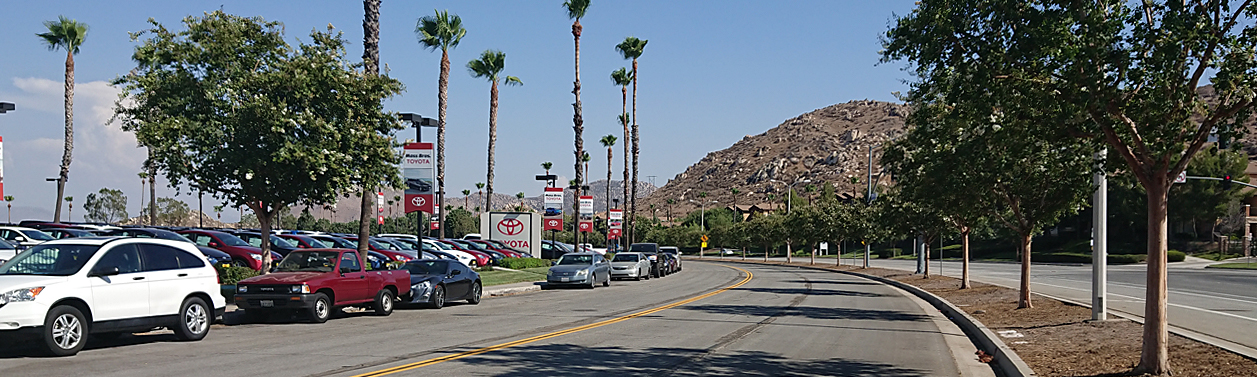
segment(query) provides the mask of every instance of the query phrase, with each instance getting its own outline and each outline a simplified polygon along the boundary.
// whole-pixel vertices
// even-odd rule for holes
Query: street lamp
[[[787,192],[787,215],[791,212],[792,203],[793,189],[794,185],[801,183],[808,183],[813,182],[809,179],[802,179],[804,180],[797,181],[789,184]],[[783,181],[773,180],[769,181],[774,182],[784,183]]]
[[[716,200],[706,201],[701,202],[697,202],[691,199],[690,198],[689,202],[694,203],[700,203],[700,231],[705,232],[705,204],[709,204],[720,203]]]
[[[0,114],[3,114],[8,112],[9,111],[14,111],[16,108],[14,103],[4,102],[0,102]]]
[[[401,113],[400,116],[401,120],[411,123],[416,129],[416,142],[422,142],[421,131],[421,127],[438,127],[438,122],[436,119],[424,117],[420,115],[412,113]]]

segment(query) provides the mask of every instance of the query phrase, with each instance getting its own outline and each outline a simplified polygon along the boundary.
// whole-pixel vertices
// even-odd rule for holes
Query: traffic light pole
[[[1247,183],[1233,180],[1229,180],[1224,178],[1213,177],[1191,176],[1185,176],[1186,179],[1207,180],[1217,181],[1221,181],[1225,183],[1228,182],[1245,186],[1252,188],[1257,188],[1257,185]]]

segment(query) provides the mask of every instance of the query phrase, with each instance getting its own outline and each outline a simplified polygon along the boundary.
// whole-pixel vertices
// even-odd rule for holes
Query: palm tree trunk
[[[631,214],[628,219],[628,223],[630,232],[630,242],[635,242],[637,235],[635,231],[636,204],[638,180],[638,162],[640,150],[639,145],[639,131],[636,114],[637,85],[638,79],[638,63],[635,57],[632,63],[633,79],[632,126],[632,148],[633,160],[631,197]]]
[[[629,124],[629,120],[626,116],[622,121],[623,131],[623,146],[624,164],[622,181],[623,189],[623,193],[622,198],[626,206],[628,206],[630,175],[630,168],[629,164],[631,159],[630,150],[631,142]],[[627,87],[622,85],[622,109],[621,114],[627,114]]]
[[[54,217],[54,222],[59,223],[61,211],[61,201],[64,196],[64,190],[65,184],[68,178],[68,169],[72,160],[73,138],[73,105],[75,66],[73,56],[74,48],[67,48],[67,56],[65,66],[64,101],[65,121],[64,153],[60,168],[59,177],[57,184],[57,193]]]
[[[610,186],[611,182],[612,171],[613,157],[613,147],[608,146],[607,154],[608,160],[607,174],[606,191],[606,206],[608,213],[608,217],[609,217],[611,206],[611,196],[610,194],[611,190]]]
[[[151,225],[156,225],[157,211],[155,192],[155,187],[156,167],[151,167],[148,175],[150,192],[149,203],[149,219]]]
[[[583,151],[583,129],[582,106],[580,99],[580,37],[583,29],[578,18],[572,25],[572,34],[574,38],[575,55],[574,66],[575,77],[573,93],[575,96],[573,121],[575,138],[574,143],[574,161],[575,179],[577,183],[577,187],[574,191],[574,212],[577,216],[577,223],[579,223],[579,198],[581,194],[580,185],[584,182],[581,166]],[[574,233],[575,244],[579,244],[579,232],[577,229]]]
[[[378,75],[379,71],[378,57],[380,0],[364,0],[364,20],[363,24],[364,32],[364,70],[369,75]],[[373,205],[374,201],[370,192],[371,188],[364,185],[360,205],[360,220],[358,234],[360,240],[369,240]],[[358,249],[359,265],[367,265],[367,251],[369,247],[368,242],[360,242]],[[263,232],[269,232],[269,221],[264,224]],[[268,245],[268,237],[262,237],[263,246]]]
[[[145,205],[144,207],[145,188],[146,182],[145,178],[141,177],[141,183],[142,185],[141,190],[140,205],[140,209],[138,217],[138,221],[140,222],[140,225],[144,225],[144,213]]]
[[[438,123],[437,148],[438,152],[437,171],[438,191],[436,194],[436,203],[434,203],[438,213],[438,238],[445,238],[446,230],[445,222],[446,212],[443,207],[445,190],[444,180],[445,176],[445,130],[446,124],[448,79],[450,67],[447,49],[442,49],[442,58],[440,64],[438,105]]]
[[[495,158],[495,147],[497,126],[496,125],[498,102],[498,83],[495,79],[491,85],[490,111],[489,118],[488,164],[487,167],[487,178],[486,185],[488,196],[486,203],[487,207],[491,208],[491,204],[493,192],[494,166]]]

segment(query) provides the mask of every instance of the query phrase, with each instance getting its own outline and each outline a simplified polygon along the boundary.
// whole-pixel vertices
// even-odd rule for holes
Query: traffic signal
[[[1232,176],[1230,175],[1225,175],[1223,178],[1222,187],[1224,190],[1228,190],[1231,188],[1232,180]]]

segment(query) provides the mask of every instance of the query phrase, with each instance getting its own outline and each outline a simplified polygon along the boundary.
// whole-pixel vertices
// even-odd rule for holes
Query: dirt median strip
[[[958,279],[934,275],[928,278],[905,271],[874,268],[864,269],[848,265],[813,265],[802,263],[747,261],[747,263],[781,265],[815,268],[873,276],[914,286],[942,299],[997,334],[1006,345],[1038,376],[1122,376],[1138,363],[1142,338],[1142,325],[1127,319],[1118,319],[1101,322],[1089,322],[1090,308],[1035,294],[1033,309],[1017,309],[1017,291],[1003,287],[974,282],[971,289],[960,290]],[[1169,348],[1171,368],[1175,376],[1257,376],[1257,361],[1212,345],[1172,334]]]

